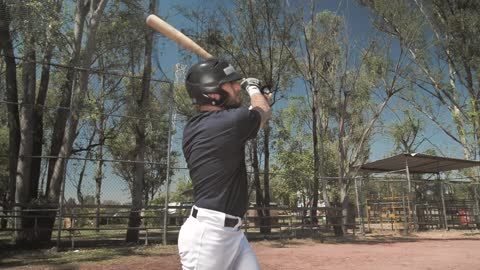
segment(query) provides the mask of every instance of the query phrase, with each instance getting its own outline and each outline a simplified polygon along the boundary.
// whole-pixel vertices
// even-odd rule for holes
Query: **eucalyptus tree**
[[[323,79],[330,70],[331,63],[335,58],[338,59],[340,51],[337,41],[339,34],[339,25],[341,22],[340,18],[334,18],[337,20],[328,24],[322,21],[322,15],[324,18],[326,13],[316,14],[316,6],[314,0],[308,6],[299,8],[299,17],[296,21],[298,30],[297,33],[298,46],[296,52],[291,52],[297,59],[295,63],[298,71],[301,75],[306,86],[307,96],[311,97],[309,104],[311,111],[311,117],[313,160],[313,187],[309,196],[312,200],[312,206],[316,207],[318,203],[319,180],[322,179],[322,191],[325,204],[328,208],[330,204],[327,193],[327,181],[325,177],[324,162],[325,149],[328,144],[329,117],[334,104],[331,92],[325,90],[325,82]],[[316,214],[316,210],[311,209],[311,218],[313,219]]]
[[[72,148],[80,121],[80,110],[83,106],[88,91],[89,93],[89,71],[95,59],[94,56],[97,44],[97,32],[108,0],[76,1],[74,33],[74,47],[72,57],[70,61],[71,65],[82,68],[77,72],[72,69],[67,73],[66,84],[67,88],[60,104],[68,105],[71,108],[69,114],[60,113],[69,117],[60,117],[56,119],[55,128],[51,145],[53,152],[50,154],[61,158],[51,160],[49,164],[49,172],[48,176],[46,197],[48,202],[53,203],[58,203],[60,198],[62,182],[66,180],[64,178],[66,167],[65,159],[70,157]],[[51,228],[53,225],[53,216],[47,226]],[[48,233],[46,238],[49,239],[51,234],[51,229]],[[83,30],[85,30],[85,40],[83,40]],[[77,84],[72,82],[77,79]],[[55,131],[60,132],[55,135]],[[74,75],[78,73],[78,77]]]
[[[70,105],[71,109],[68,119],[69,125],[64,127],[62,143],[59,149],[58,156],[64,158],[57,159],[53,165],[53,170],[49,184],[49,189],[47,195],[48,201],[56,203],[59,199],[60,195],[60,187],[63,180],[63,171],[66,169],[64,159],[70,156],[75,135],[80,119],[80,115],[77,109],[81,108],[88,90],[89,76],[89,70],[93,62],[97,43],[97,32],[108,0],[101,0],[97,1],[76,1],[80,9],[88,9],[88,17],[87,21],[76,22],[76,27],[83,27],[84,22],[87,26],[86,31],[86,38],[84,41],[84,47],[80,54],[79,66],[82,68],[78,73],[78,83],[74,90],[74,98]],[[75,42],[82,42],[81,38]]]
[[[279,110],[278,115],[273,121],[274,126],[277,131],[276,139],[272,146],[275,153],[275,158],[273,166],[275,173],[272,177],[274,195],[276,199],[286,205],[293,207],[300,205],[306,206],[312,203],[312,194],[319,191],[314,191],[314,164],[312,161],[314,158],[314,151],[312,137],[312,117],[310,108],[306,105],[308,96],[290,96],[288,104],[283,109]],[[335,175],[334,171],[336,160],[334,154],[335,150],[332,145],[323,152],[329,157],[325,159],[325,169],[326,175]]]
[[[152,60],[153,38],[153,31],[148,31],[145,36],[145,49],[143,71],[140,90],[136,94],[136,101],[137,109],[136,114],[139,118],[134,125],[134,132],[136,144],[135,159],[135,176],[131,188],[132,207],[130,212],[127,232],[126,237],[126,242],[138,242],[139,229],[133,229],[140,226],[141,222],[140,212],[143,206],[145,179],[145,166],[143,162],[145,161],[146,135],[146,127],[145,122],[142,118],[146,117],[146,112],[150,107],[150,89],[152,74]],[[155,13],[156,0],[150,0],[148,9],[149,13]]]
[[[116,136],[120,128],[118,117],[111,117],[119,113],[124,103],[123,98],[123,76],[118,76],[106,74],[108,70],[119,66],[116,57],[119,53],[111,49],[109,50],[104,48],[104,44],[112,41],[107,38],[105,33],[102,34],[103,39],[99,40],[99,51],[106,51],[107,53],[103,55],[98,52],[98,67],[103,73],[91,77],[92,84],[99,86],[97,87],[91,87],[91,91],[87,95],[84,110],[90,113],[85,113],[81,121],[83,125],[79,129],[79,133],[78,138],[89,138],[86,140],[79,140],[72,151],[72,154],[79,154],[85,151],[85,159],[83,163],[81,171],[76,182],[77,192],[77,197],[81,203],[83,199],[82,186],[88,164],[92,164],[92,159],[95,159],[95,170],[92,177],[95,184],[95,204],[97,205],[96,212],[95,226],[98,230],[100,222],[100,206],[102,202],[101,198],[104,175],[105,156],[107,155],[105,148],[106,141],[111,140]],[[113,57],[116,61],[108,60]]]
[[[123,80],[124,89],[122,111],[126,115],[116,124],[119,128],[115,137],[106,142],[108,152],[120,162],[113,163],[113,172],[121,177],[127,184],[131,197],[132,206],[129,218],[129,224],[126,235],[126,242],[137,242],[141,223],[140,212],[155,195],[166,178],[167,169],[165,164],[167,163],[169,116],[168,112],[170,99],[171,85],[168,81],[154,79],[155,71],[152,66],[152,62],[155,46],[153,38],[154,32],[144,24],[145,13],[155,13],[155,1],[151,0],[146,9],[140,8],[142,4],[138,1],[137,5],[125,11],[123,20],[132,32],[125,37],[132,39],[124,49],[126,70],[130,76]],[[175,162],[175,153],[172,158]]]
[[[64,1],[40,1],[30,0],[21,2],[15,1],[9,2],[10,6],[17,14],[14,24],[15,30],[18,34],[18,42],[21,54],[22,76],[21,85],[23,90],[20,109],[21,113],[21,134],[19,134],[19,158],[17,162],[15,201],[19,206],[29,204],[36,199],[40,199],[37,193],[39,189],[39,170],[41,162],[38,157],[31,157],[42,153],[41,143],[43,139],[43,133],[44,105],[46,101],[47,91],[50,87],[50,70],[51,62],[56,46],[60,44],[58,36],[62,30],[68,29],[68,27],[63,28],[65,17],[60,16]],[[89,23],[87,29],[87,39],[84,43],[85,49],[82,54],[83,66],[76,105],[82,101],[82,95],[87,91],[88,75],[87,70],[90,66],[93,52],[95,48],[95,34],[101,14],[107,1],[77,1],[77,15],[81,14],[84,19],[76,21],[76,38],[75,43],[79,53],[82,46],[82,40],[79,32],[83,32],[86,14],[90,12]],[[16,235],[16,242],[24,242],[50,240],[54,220],[54,216],[50,214],[50,218],[40,219],[37,225],[40,229],[38,234],[33,233],[33,219],[22,218],[16,224],[19,230]],[[57,121],[56,130],[53,135],[59,139],[50,144],[54,146],[63,146],[62,151],[53,153],[54,156],[68,157],[72,146],[78,122],[78,115],[72,117],[70,124],[67,128],[64,121]],[[50,165],[53,173],[49,174],[45,196],[46,200],[53,204],[57,204],[60,196],[60,188],[63,176],[64,160],[52,159]],[[42,52],[42,69],[38,73],[37,64],[39,52]],[[59,136],[58,130],[69,130],[66,138],[62,142],[63,134]],[[70,94],[71,87],[67,87],[66,98],[70,102]],[[60,109],[58,115],[66,119],[67,114]],[[41,74],[37,92],[37,73]],[[42,14],[45,16],[36,16],[32,14]],[[27,15],[29,20],[24,20]]]
[[[53,49],[53,37],[58,30],[61,1],[45,1],[41,2],[33,0],[19,2],[15,1],[2,1],[0,5],[1,12],[0,19],[2,27],[1,49],[5,56],[6,68],[6,95],[8,103],[10,152],[10,180],[9,196],[16,199],[9,199],[10,203],[16,202],[17,208],[17,220],[16,225],[19,230],[15,233],[16,243],[27,242],[34,238],[33,229],[34,224],[33,219],[25,218],[20,210],[28,204],[37,199],[39,187],[39,175],[41,160],[37,156],[41,154],[43,106],[45,102],[49,73],[49,63]],[[40,57],[43,52],[43,67],[41,72],[37,72],[37,62]],[[17,77],[17,65],[14,59],[18,57],[21,68],[21,81]],[[39,85],[37,90],[37,73],[41,74]],[[15,57],[15,52],[22,56]],[[20,86],[23,92],[17,91]],[[43,16],[37,16],[33,14],[43,14]]]
[[[40,49],[43,56],[41,62],[40,80],[38,84],[38,87],[33,114],[33,143],[32,156],[39,157],[43,155],[44,129],[44,122],[45,106],[47,99],[48,90],[51,86],[51,79],[52,67],[51,62],[54,56],[56,48],[63,45],[61,39],[60,28],[63,24],[64,18],[61,13],[63,4],[63,0],[56,0],[52,1],[48,1],[44,7],[46,12],[43,14],[48,14],[49,19],[46,26],[45,36],[40,45]],[[31,167],[31,176],[33,197],[41,197],[37,193],[42,187],[38,185],[41,172],[42,158],[33,158]]]
[[[152,98],[150,101],[149,110],[145,110],[142,118],[136,116],[137,107],[135,99],[135,89],[140,87],[140,82],[136,79],[127,79],[125,111],[126,117],[122,118],[118,124],[119,128],[115,137],[105,143],[108,151],[115,159],[120,161],[113,164],[113,173],[121,177],[126,182],[131,195],[135,184],[136,167],[133,165],[139,161],[133,162],[137,153],[138,149],[136,142],[131,139],[135,137],[135,123],[140,120],[144,122],[145,126],[145,149],[143,161],[141,163],[144,167],[143,187],[141,193],[140,201],[142,207],[148,206],[149,201],[154,198],[160,187],[165,184],[167,170],[168,146],[169,112],[168,96],[169,88],[166,83],[153,83],[151,89],[159,89],[158,93],[152,93]],[[175,164],[177,159],[178,153],[172,152],[170,164]],[[170,169],[170,175],[173,175],[173,170]]]
[[[305,205],[311,191],[311,180],[313,173],[313,167],[311,163],[312,157],[311,133],[309,126],[310,117],[307,111],[303,105],[306,102],[304,97],[290,97],[289,101],[287,106],[277,112],[277,117],[273,120],[273,125],[277,132],[277,136],[272,148],[275,153],[275,158],[271,168],[276,172],[272,176],[272,197],[283,205],[287,205],[291,207],[295,207],[302,204]]]
[[[325,156],[324,150],[328,144],[335,145],[337,158],[336,173],[337,180],[335,185],[338,195],[335,204],[340,204],[343,209],[343,225],[347,222],[349,199],[349,189],[356,174],[355,166],[361,164],[369,157],[369,143],[376,124],[387,104],[395,94],[405,87],[405,83],[400,79],[408,70],[404,52],[400,52],[395,59],[389,59],[389,47],[373,39],[365,48],[355,48],[348,38],[343,18],[328,11],[318,13],[310,12],[309,17],[298,20],[300,24],[299,47],[296,64],[306,83],[308,93],[312,98],[311,106],[312,110],[313,148],[319,154],[314,155],[314,188],[312,196],[316,204],[320,177],[325,176],[323,160]],[[323,196],[327,206],[330,200],[327,193],[328,183],[325,179],[322,186]],[[312,210],[312,217],[316,214]]]

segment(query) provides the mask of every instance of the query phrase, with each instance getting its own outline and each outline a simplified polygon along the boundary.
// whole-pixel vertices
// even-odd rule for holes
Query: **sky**
[[[374,35],[375,31],[371,24],[370,13],[368,9],[361,7],[353,0],[320,0],[317,5],[319,11],[324,10],[329,10],[345,17],[349,39],[360,45],[366,43],[370,35]],[[184,17],[175,10],[174,6],[180,4],[190,6],[195,6],[200,5],[204,8],[215,8],[218,3],[225,5],[231,5],[229,1],[183,0],[157,0],[157,15],[179,30],[192,27],[192,22]],[[156,36],[158,62],[169,79],[174,80],[174,65],[180,61],[179,47],[176,43],[158,34]],[[128,193],[124,184],[111,173],[107,173],[110,175],[104,184],[102,195],[103,200],[117,200],[121,197],[124,201],[128,200]],[[383,132],[379,132],[375,134],[372,144],[370,161],[390,156],[393,149],[391,139]],[[428,126],[424,135],[431,141],[442,146],[443,153],[449,153],[461,158],[461,154],[459,150],[455,145],[447,143],[450,140],[433,126]],[[179,121],[175,121],[177,132],[172,139],[173,145],[173,150],[181,153],[181,144],[182,126]],[[175,189],[175,180],[181,178],[188,177],[188,170],[177,170],[173,180],[171,190]],[[392,112],[391,108],[396,107],[395,100],[385,112],[385,119],[395,119],[396,117]],[[294,5],[304,1],[296,0],[278,0],[283,1],[290,5]],[[68,198],[70,193],[75,198],[72,188],[68,188],[68,182],[67,181],[66,197]],[[300,92],[304,86],[303,82],[297,82],[295,85]],[[178,167],[186,167],[181,154],[181,161]],[[420,150],[432,147],[428,142]],[[155,77],[159,79],[163,76],[158,73]],[[94,190],[94,186],[91,186],[87,189]]]

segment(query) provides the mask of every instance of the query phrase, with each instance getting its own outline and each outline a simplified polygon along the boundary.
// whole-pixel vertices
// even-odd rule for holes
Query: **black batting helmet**
[[[236,72],[234,68],[229,63],[224,60],[218,59],[208,59],[193,65],[188,72],[185,79],[186,88],[193,104],[200,105],[205,105],[207,104],[221,106],[225,103],[228,95],[225,91],[220,88],[221,84],[242,79],[244,77]],[[215,100],[209,97],[208,94],[218,94],[221,96],[220,100]]]

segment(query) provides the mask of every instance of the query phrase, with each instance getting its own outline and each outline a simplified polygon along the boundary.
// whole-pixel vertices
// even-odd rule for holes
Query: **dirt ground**
[[[464,270],[480,269],[480,231],[464,231],[450,232],[438,231],[434,232],[422,233],[408,237],[396,235],[368,235],[364,237],[337,239],[328,239],[323,243],[313,240],[306,240],[292,239],[284,242],[274,241],[266,241],[252,242],[251,244],[256,253],[262,269],[272,269],[276,270],[287,269],[313,269],[356,270],[379,269],[398,270],[402,269],[429,270],[438,270],[447,269]],[[175,270],[180,269],[179,257],[175,246],[171,246],[161,252],[142,256],[126,254],[122,256],[103,260],[72,262],[67,264],[52,266],[31,265],[12,268],[7,268],[18,270],[22,269],[81,270],[91,269],[100,270],[146,269],[159,270]]]

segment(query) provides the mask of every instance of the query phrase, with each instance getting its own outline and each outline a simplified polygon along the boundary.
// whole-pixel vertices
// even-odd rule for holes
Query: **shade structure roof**
[[[407,154],[402,154],[379,160],[361,165],[359,171],[364,172],[380,173],[383,172],[394,172],[396,171],[401,172],[405,170],[408,165],[409,173],[437,173],[445,171],[456,170],[478,166],[480,166],[480,161],[476,161],[459,159],[442,157],[422,154],[420,153],[411,153]]]

